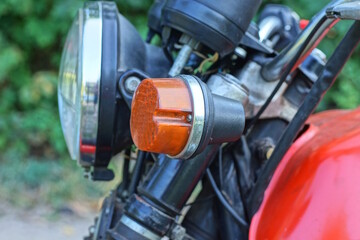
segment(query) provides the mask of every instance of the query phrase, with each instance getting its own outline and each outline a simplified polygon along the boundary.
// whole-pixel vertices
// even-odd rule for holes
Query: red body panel
[[[265,194],[264,200],[259,210],[252,220],[250,230],[250,239],[360,239],[360,109],[352,111],[330,111],[314,115],[309,121],[310,127],[291,147],[278,167]]]

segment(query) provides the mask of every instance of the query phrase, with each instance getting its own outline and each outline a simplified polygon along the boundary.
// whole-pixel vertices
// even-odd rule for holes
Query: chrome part
[[[273,16],[269,16],[262,20],[259,25],[259,33],[260,41],[267,45],[269,48],[273,48],[277,44],[280,39],[280,35],[274,33],[278,33],[282,27],[282,21],[277,17]]]
[[[99,2],[86,2],[84,10],[84,28],[82,40],[83,40],[82,53],[82,63],[81,100],[80,140],[80,145],[84,145],[96,147],[98,125],[98,121],[100,94],[101,66],[102,60],[102,4]],[[95,153],[87,153],[86,159],[87,157],[86,163],[95,160]],[[77,156],[82,162],[81,156]]]
[[[193,115],[189,114],[186,119],[188,123],[189,121],[189,123],[192,122],[192,116]]]
[[[179,75],[187,62],[191,54],[193,49],[188,45],[184,45],[181,49],[174,63],[169,72],[169,76],[172,77]]]
[[[174,77],[180,74],[187,62],[193,50],[199,44],[194,40],[190,38],[190,37],[186,35],[182,35],[180,42],[184,43],[184,44],[178,54],[168,74],[169,74],[170,77]]]
[[[138,233],[146,238],[153,240],[160,240],[161,238],[161,237],[151,231],[139,224],[135,221],[125,215],[123,215],[120,220],[121,222],[129,228]]]
[[[328,18],[337,18],[349,20],[360,20],[360,1],[356,0],[358,1],[353,1],[340,4],[333,7],[331,7],[326,10],[326,14]]]
[[[207,85],[213,94],[221,96],[235,100],[242,103],[244,107],[245,106],[247,105],[249,98],[249,91],[244,85],[240,84],[240,80],[229,74],[218,73],[213,75],[208,79]]]
[[[281,76],[297,54],[300,50],[303,44],[307,39],[311,39],[309,43],[295,64],[293,69],[297,68],[301,63],[301,62],[317,45],[320,41],[338,20],[339,19],[328,19],[326,13],[327,9],[334,8],[341,4],[351,2],[355,2],[348,0],[334,0],[325,7],[322,11],[313,18],[306,28],[302,32],[295,42],[283,50],[280,54],[267,64],[263,68],[261,73],[264,79],[268,81],[274,81],[279,80]]]
[[[285,31],[291,31],[292,28],[291,25],[286,25],[284,28]]]
[[[124,84],[125,88],[126,91],[130,93],[134,93],[136,89],[141,82],[141,81],[138,77],[132,76],[126,79]]]
[[[246,50],[240,47],[236,47],[234,52],[236,56],[241,57],[239,58],[245,59],[247,55],[247,54]]]
[[[273,16],[271,16],[264,18],[259,24],[259,33],[260,41],[265,42],[266,40],[270,40],[273,37],[274,33],[278,32],[282,26],[282,24],[281,20],[277,17]]]
[[[317,80],[326,64],[327,61],[326,56],[322,51],[316,48],[315,48],[309,56],[303,62],[299,67],[299,68],[302,72],[307,77],[313,82],[317,81]]]
[[[205,121],[205,109],[204,96],[200,85],[198,81],[194,77],[185,75],[179,76],[185,81],[191,93],[192,99],[193,110],[192,123],[192,127],[188,141],[183,151],[179,154],[175,156],[169,156],[173,158],[188,159],[193,155],[197,149],[200,143],[203,134]]]
[[[191,54],[193,49],[188,45],[184,45],[181,49],[172,67],[169,72],[169,76],[172,77],[174,77],[180,74],[185,65],[189,58]]]

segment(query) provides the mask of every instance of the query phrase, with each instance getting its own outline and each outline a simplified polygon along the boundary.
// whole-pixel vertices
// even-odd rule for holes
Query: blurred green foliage
[[[25,158],[29,156],[51,159],[62,157],[67,157],[67,151],[64,142],[58,115],[57,102],[57,77],[62,48],[69,28],[77,10],[83,5],[83,1],[77,0],[43,0],[39,1],[33,0],[1,0],[0,5],[0,125],[0,150],[2,157],[9,153],[20,158]],[[118,3],[120,12],[124,13],[138,28],[144,36],[146,32],[146,12],[152,1],[136,0],[120,0]]]
[[[53,205],[59,205],[63,199],[77,198],[81,195],[86,197],[94,195],[98,198],[105,191],[110,189],[102,184],[91,184],[83,179],[82,169],[76,166],[76,161],[70,161],[64,140],[58,115],[57,98],[57,78],[62,49],[67,33],[77,11],[82,6],[84,1],[75,0],[0,0],[0,183],[0,199],[14,200],[21,205],[31,205],[38,200],[47,202]],[[152,2],[151,0],[119,0],[118,3],[120,11],[133,22],[144,37],[146,33],[146,13]],[[32,198],[27,192],[37,193]]]
[[[69,28],[78,8],[84,4],[81,0],[0,0],[0,181],[9,183],[10,189],[23,188],[10,179],[16,177],[29,188],[40,188],[39,182],[49,181],[54,182],[67,176],[68,172],[75,171],[81,178],[81,174],[75,169],[75,163],[68,161],[68,155],[64,141],[58,116],[57,101],[57,77],[62,48]],[[358,76],[359,57],[354,57],[347,65],[344,72],[330,93],[326,95],[325,99],[319,108],[323,109],[332,107],[351,108],[359,105],[360,80]],[[117,0],[119,11],[127,17],[137,28],[143,37],[146,33],[146,13],[153,0]],[[302,18],[309,18],[325,5],[329,1],[321,0],[316,1],[312,0],[275,0],[266,2],[286,4],[296,10]],[[346,30],[348,24],[340,24],[327,38],[320,47],[328,54],[332,51]],[[57,163],[46,160],[58,160],[64,168],[60,170],[56,170]],[[62,194],[66,195],[67,188],[72,185],[65,185],[61,187]],[[67,183],[75,180],[70,176]]]

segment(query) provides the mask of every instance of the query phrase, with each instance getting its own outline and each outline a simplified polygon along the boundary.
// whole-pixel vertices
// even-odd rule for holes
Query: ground
[[[0,240],[50,240],[48,239],[55,240],[74,239],[78,240],[83,238],[88,232],[88,228],[93,222],[96,212],[86,205],[84,206],[78,203],[74,204],[69,208],[56,211],[50,208],[42,206],[43,207],[36,207],[29,210],[20,209],[8,204],[0,203]]]

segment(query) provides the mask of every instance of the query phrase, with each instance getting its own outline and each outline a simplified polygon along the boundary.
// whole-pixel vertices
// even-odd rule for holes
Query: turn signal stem
[[[145,79],[138,87],[133,97],[131,118],[130,125],[132,137],[135,144],[140,150],[158,153],[164,153],[173,158],[184,159],[189,159],[200,153],[210,144],[216,144],[235,141],[239,139],[243,133],[245,122],[245,116],[244,109],[241,103],[221,96],[213,95],[205,83],[196,77],[187,75],[181,75],[175,78],[159,79]]]

